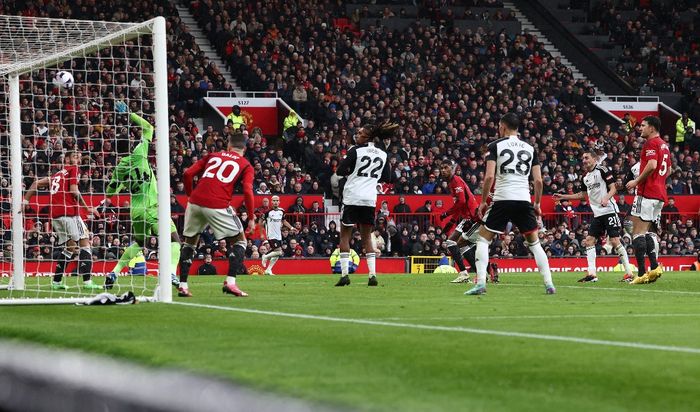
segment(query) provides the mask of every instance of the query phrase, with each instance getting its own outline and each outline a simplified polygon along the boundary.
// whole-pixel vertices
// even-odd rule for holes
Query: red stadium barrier
[[[310,258],[306,257],[302,259],[281,259],[275,267],[275,274],[282,275],[305,274],[331,274],[331,266],[328,258]],[[377,273],[382,274],[406,273],[406,258],[377,258]],[[56,264],[50,261],[26,261],[25,270],[28,276],[52,276]],[[117,261],[94,261],[93,266],[93,273],[98,276],[103,276],[113,268]],[[226,274],[228,270],[228,260],[213,260],[212,264],[217,268],[217,274]],[[5,277],[11,276],[12,264],[8,262],[0,262],[0,276]],[[158,261],[147,261],[149,275],[157,275]],[[191,273],[196,274],[199,267],[203,264],[203,260],[195,260],[191,268]],[[261,266],[260,259],[245,260],[246,267],[250,268],[255,265]],[[365,259],[362,259],[358,269],[357,273],[368,273]],[[66,272],[71,273],[75,268],[74,263],[67,268]]]

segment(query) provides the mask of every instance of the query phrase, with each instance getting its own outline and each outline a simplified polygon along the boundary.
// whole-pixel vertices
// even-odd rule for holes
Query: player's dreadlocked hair
[[[393,137],[394,133],[399,129],[399,125],[386,120],[385,121],[378,123],[367,125],[365,127],[369,132],[372,139],[380,139],[380,140]]]

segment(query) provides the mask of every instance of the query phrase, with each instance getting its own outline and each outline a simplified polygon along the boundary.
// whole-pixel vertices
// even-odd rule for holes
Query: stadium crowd
[[[610,43],[622,46],[623,52],[616,67],[616,73],[642,94],[652,94],[660,92],[678,92],[684,94],[684,109],[691,112],[691,118],[700,122],[700,36],[697,29],[700,25],[700,6],[694,1],[653,2],[649,1],[621,1],[604,0],[596,2],[588,17],[595,23],[595,34],[609,35]],[[630,10],[635,12],[631,18],[627,17]]]
[[[621,130],[594,124],[588,103],[591,85],[574,79],[569,69],[548,53],[534,35],[523,33],[511,35],[486,29],[462,30],[453,26],[425,26],[415,23],[402,30],[388,30],[381,26],[338,28],[333,19],[348,14],[343,3],[320,0],[311,2],[275,1],[253,3],[240,0],[217,2],[207,0],[191,3],[192,11],[244,89],[276,92],[308,121],[286,128],[282,137],[263,136],[259,129],[245,130],[249,135],[248,157],[256,171],[255,188],[256,194],[331,194],[330,178],[358,127],[377,117],[389,118],[402,126],[398,137],[384,143],[388,152],[394,180],[381,189],[388,194],[447,194],[447,186],[438,171],[443,158],[458,159],[458,171],[475,194],[480,194],[484,169],[483,150],[495,133],[499,117],[509,111],[516,111],[523,120],[522,136],[538,148],[547,193],[580,191],[582,174],[581,151],[596,146],[608,153],[608,164],[622,184],[642,143],[633,118]],[[205,90],[232,90],[213,63],[203,55],[172,4],[164,1],[133,3],[126,7],[57,1],[48,9],[31,2],[3,2],[1,13],[126,21],[136,15],[146,18],[160,13],[169,16],[168,78],[171,128],[171,186],[173,194],[184,194],[183,170],[210,151],[220,150],[232,128],[197,130],[191,118],[198,115]],[[93,99],[28,99],[23,103],[24,165],[25,186],[60,162],[61,149],[74,147],[91,152],[79,184],[82,193],[102,193],[120,153],[121,129],[87,127],[98,124],[101,116],[112,116],[113,96],[98,93]],[[396,222],[379,214],[374,235],[385,255],[440,254],[445,235],[434,219]],[[560,205],[561,218],[544,222],[542,237],[548,253],[557,256],[580,255],[587,227],[585,218],[572,219],[572,212],[585,212],[585,206]],[[298,221],[298,234],[284,233],[283,250],[287,257],[328,256],[338,243],[338,228],[319,220]],[[104,218],[92,221],[94,257],[110,258],[129,242],[129,234],[128,203],[103,206]],[[690,145],[673,147],[674,171],[669,182],[669,194],[697,194],[700,190],[699,153]],[[700,246],[696,222],[666,222],[662,248],[672,253],[691,254]],[[152,114],[152,97],[147,95],[151,79],[137,76],[135,69],[129,77],[102,77],[131,100],[133,109]],[[50,259],[53,239],[38,220],[27,231],[27,257]],[[495,243],[491,252],[501,255],[527,255],[521,236],[517,232]],[[210,234],[203,233],[198,255],[226,256]],[[267,247],[260,238],[250,242],[247,255],[257,257]],[[499,1],[472,2],[495,8],[487,17],[508,19],[508,15],[498,13]],[[293,212],[323,211],[322,206],[305,204],[302,197]],[[147,246],[147,256],[156,257],[155,238]],[[25,83],[24,96],[43,79]],[[183,209],[174,196],[171,205],[175,214]],[[9,231],[4,231],[2,239],[8,254]],[[244,224],[253,214],[240,209]],[[125,120],[111,119],[112,125],[125,126]],[[75,118],[66,118],[65,111],[76,112]],[[353,239],[352,246],[359,250],[360,242]],[[138,53],[138,47],[120,52]]]

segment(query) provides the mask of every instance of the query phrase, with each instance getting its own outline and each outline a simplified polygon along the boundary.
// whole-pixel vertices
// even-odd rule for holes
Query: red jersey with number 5
[[[253,189],[254,171],[247,159],[235,152],[216,152],[201,159],[185,171],[183,179],[186,193],[190,196],[188,202],[204,207],[215,209],[224,209],[230,205],[235,185],[240,181],[243,187],[246,209],[250,213],[254,212],[253,195]],[[192,188],[194,176],[200,176],[196,188]]]
[[[57,218],[63,216],[79,216],[80,212],[80,207],[75,197],[70,191],[70,185],[78,185],[78,166],[68,166],[51,176],[49,184],[50,196],[50,218]]]
[[[657,136],[646,141],[642,149],[640,164],[640,173],[644,170],[648,161],[655,159],[657,163],[656,169],[650,174],[647,177],[639,186],[638,194],[645,198],[661,200],[666,202],[667,198],[666,185],[666,181],[670,173],[672,164],[669,148],[665,141]]]

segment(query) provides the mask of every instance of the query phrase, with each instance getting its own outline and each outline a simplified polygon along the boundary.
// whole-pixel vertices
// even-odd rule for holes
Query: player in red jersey
[[[241,297],[249,296],[236,286],[236,275],[248,273],[243,261],[247,243],[243,226],[230,204],[235,185],[240,182],[243,189],[246,210],[251,216],[254,210],[253,182],[254,178],[254,170],[244,156],[246,145],[246,138],[241,132],[229,136],[227,151],[210,154],[198,161],[184,172],[185,191],[189,196],[188,206],[185,213],[184,238],[180,260],[180,289],[184,289],[190,297],[187,280],[194,253],[200,234],[207,224],[212,228],[217,240],[226,239],[229,252],[228,256],[229,264],[228,275],[223,287],[223,292]],[[255,219],[251,217],[248,221],[248,229],[251,233],[255,228]],[[200,177],[197,186],[193,190],[193,180],[195,176]]]
[[[57,236],[59,246],[65,245],[55,269],[52,285],[52,289],[69,289],[62,281],[62,279],[67,265],[78,251],[79,262],[78,271],[82,275],[84,289],[102,289],[101,285],[94,284],[91,279],[92,257],[90,234],[81,216],[80,212],[82,207],[95,217],[99,217],[98,212],[87,205],[78,188],[78,165],[80,161],[80,154],[75,151],[69,151],[64,154],[64,168],[50,177],[45,177],[34,182],[25,194],[24,203],[25,207],[29,204],[29,200],[36,194],[38,189],[49,187],[50,193],[50,214],[53,229]]]
[[[637,193],[634,199],[631,212],[631,218],[633,225],[633,238],[632,243],[638,265],[638,276],[630,283],[635,284],[655,282],[663,273],[663,268],[656,260],[656,256],[653,252],[654,248],[654,242],[649,231],[651,223],[659,221],[661,216],[661,211],[667,198],[666,191],[666,180],[670,173],[672,162],[668,145],[659,135],[661,123],[659,118],[655,116],[648,116],[643,119],[641,126],[641,134],[646,140],[643,146],[641,154],[639,176],[627,183],[626,187],[629,192],[637,187]],[[650,257],[651,270],[646,274],[645,255]]]
[[[442,177],[449,182],[449,187],[455,201],[454,205],[448,210],[441,215],[442,220],[451,215],[453,221],[459,222],[453,232],[445,243],[446,248],[458,266],[460,270],[458,277],[451,282],[456,283],[465,283],[469,282],[469,276],[461,254],[460,249],[468,245],[470,241],[470,237],[478,233],[478,224],[472,224],[469,229],[465,232],[465,226],[470,222],[476,223],[478,220],[476,213],[478,206],[478,202],[462,178],[455,173],[456,166],[453,162],[448,160],[441,165],[440,172]],[[465,256],[472,268],[476,267],[473,253],[466,253]]]

